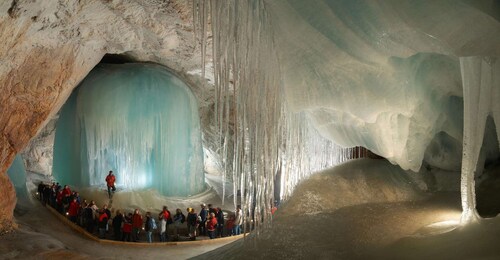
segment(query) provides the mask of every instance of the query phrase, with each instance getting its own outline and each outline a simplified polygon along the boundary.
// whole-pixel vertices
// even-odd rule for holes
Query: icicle
[[[498,99],[491,100],[499,97],[500,87],[498,77],[500,70],[495,59],[480,57],[462,57],[460,61],[463,85],[464,107],[464,120],[463,149],[461,187],[462,205],[463,210],[462,214],[461,223],[465,224],[476,221],[479,219],[476,209],[475,186],[474,176],[478,166],[478,158],[482,146],[486,122],[488,114],[494,106],[493,113],[496,124],[500,123],[499,118]]]
[[[241,204],[244,215],[244,221],[252,222],[258,233],[261,226],[271,220],[271,206],[275,199],[287,199],[297,184],[312,173],[335,165],[353,156],[339,156],[339,153],[349,154],[347,150],[322,137],[313,127],[304,113],[297,114],[290,112],[284,99],[281,79],[270,22],[266,12],[265,0],[210,1],[210,17],[205,16],[207,8],[205,1],[195,0],[193,3],[195,32],[202,45],[205,43],[205,24],[211,20],[212,50],[215,84],[215,97],[214,126],[219,138],[216,149],[222,161],[223,184],[228,177],[233,182],[234,206]],[[280,198],[274,198],[274,182],[277,173],[280,173]],[[201,45],[202,55],[206,55],[203,50]]]

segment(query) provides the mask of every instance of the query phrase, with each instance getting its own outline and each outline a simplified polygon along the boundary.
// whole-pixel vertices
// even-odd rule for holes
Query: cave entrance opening
[[[105,186],[105,178],[109,170],[113,171],[117,178],[117,189],[142,190],[154,189],[164,196],[188,196],[202,192],[206,189],[203,158],[203,150],[197,102],[188,85],[163,66],[152,64],[134,63],[127,56],[117,55],[107,55],[103,59],[75,89],[59,112],[54,139],[53,177],[62,184],[68,184],[78,187],[96,187]]]

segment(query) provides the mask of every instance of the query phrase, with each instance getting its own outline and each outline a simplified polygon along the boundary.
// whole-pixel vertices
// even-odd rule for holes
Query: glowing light
[[[427,227],[432,228],[445,228],[454,227],[458,226],[460,222],[457,220],[448,220],[444,221],[438,222],[428,225]]]
[[[435,213],[435,215],[439,221],[435,222],[423,227],[416,232],[413,236],[418,237],[432,236],[445,233],[450,232],[456,229],[461,224],[460,220],[461,216],[461,212],[457,210],[446,210],[444,211],[439,211]]]

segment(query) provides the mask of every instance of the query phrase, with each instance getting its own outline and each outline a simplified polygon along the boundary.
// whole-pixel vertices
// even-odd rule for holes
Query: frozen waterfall
[[[122,64],[118,65],[102,64],[96,67],[72,94],[62,109],[57,123],[54,150],[54,176],[62,184],[68,184],[83,187],[104,185],[105,178],[109,170],[113,170],[117,178],[117,187],[127,189],[155,189],[165,196],[186,196],[198,193],[205,189],[203,166],[203,155],[197,103],[188,86],[163,67],[149,64]]]

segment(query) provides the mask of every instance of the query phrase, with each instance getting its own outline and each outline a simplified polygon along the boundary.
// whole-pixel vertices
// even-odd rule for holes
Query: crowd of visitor
[[[113,216],[106,203],[100,209],[93,200],[89,201],[81,198],[78,192],[72,191],[68,185],[61,187],[58,182],[50,185],[40,183],[38,190],[39,199],[45,205],[50,205],[60,213],[67,216],[72,222],[84,228],[91,234],[97,234],[102,240],[112,235],[114,240],[139,242],[145,233],[145,240],[150,243],[154,241],[154,236],[158,237],[160,242],[178,241],[183,237],[194,241],[199,236],[207,236],[211,239],[221,237],[241,234],[241,226],[243,221],[241,207],[238,205],[235,211],[224,214],[223,210],[219,207],[215,207],[211,204],[201,204],[198,214],[194,208],[186,208],[186,215],[178,207],[173,215],[166,205],[156,217],[151,212],[147,212],[143,215],[138,208],[133,213],[117,210]]]

